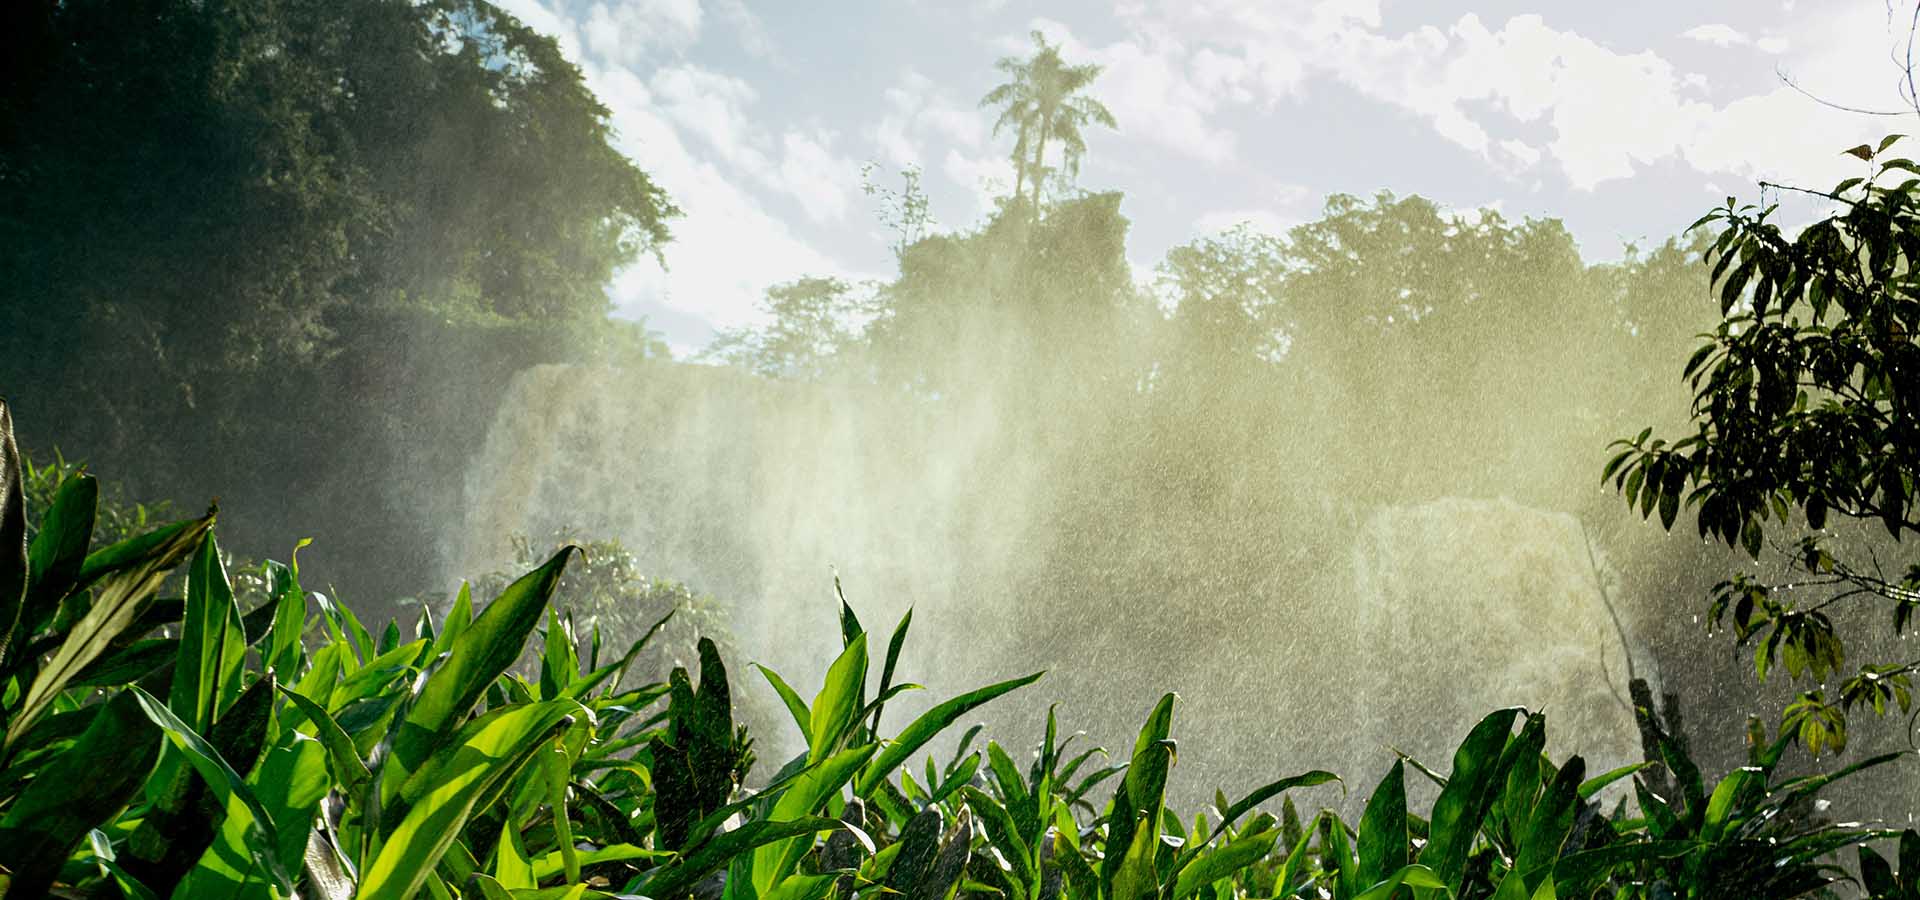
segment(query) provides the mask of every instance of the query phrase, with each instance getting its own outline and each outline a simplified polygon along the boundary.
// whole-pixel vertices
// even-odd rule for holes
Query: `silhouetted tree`
[[[1654,437],[1650,428],[1622,442],[1604,471],[1632,506],[1671,529],[1684,506],[1694,512],[1699,533],[1761,556],[1769,530],[1800,536],[1787,555],[1797,571],[1782,584],[1738,573],[1713,591],[1708,618],[1716,623],[1730,616],[1740,641],[1761,639],[1753,660],[1761,679],[1778,663],[1795,676],[1824,681],[1841,673],[1847,650],[1833,623],[1849,601],[1878,600],[1890,610],[1893,635],[1902,635],[1920,606],[1920,564],[1865,564],[1829,550],[1828,515],[1879,523],[1896,544],[1920,527],[1920,301],[1912,274],[1920,259],[1920,166],[1887,153],[1899,136],[1850,150],[1869,170],[1820,193],[1843,208],[1791,235],[1770,219],[1775,207],[1736,206],[1732,199],[1697,222],[1722,228],[1707,251],[1722,320],[1684,366],[1693,393],[1693,432],[1674,440]],[[1787,710],[1783,724],[1813,751],[1845,748],[1847,712],[1863,704],[1878,713],[1911,709],[1911,678],[1920,660],[1865,663],[1830,700],[1824,689],[1805,692]]]
[[[1047,42],[1044,35],[1036,30],[1031,35],[1037,47],[1029,58],[1003,57],[995,66],[1010,78],[986,94],[980,105],[1002,110],[993,128],[996,136],[1011,126],[1017,136],[1013,155],[1016,171],[1014,197],[1020,197],[1023,184],[1032,184],[1032,205],[1038,209],[1046,170],[1046,150],[1050,142],[1058,142],[1062,148],[1062,170],[1070,177],[1075,174],[1086,147],[1081,130],[1090,124],[1118,127],[1110,111],[1097,100],[1081,94],[1103,70],[1094,64],[1067,65],[1060,56],[1058,46]]]

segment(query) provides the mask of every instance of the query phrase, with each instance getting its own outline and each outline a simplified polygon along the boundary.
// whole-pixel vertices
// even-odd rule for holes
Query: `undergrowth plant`
[[[1040,679],[1038,672],[959,694],[894,730],[882,726],[888,701],[919,686],[895,680],[912,619],[909,611],[879,648],[842,596],[840,647],[819,688],[806,695],[769,668],[757,667],[805,746],[753,791],[743,786],[758,760],[751,734],[735,721],[736,686],[714,641],[697,641],[697,670],[675,666],[663,680],[630,685],[628,675],[666,620],[613,654],[553,604],[575,548],[563,547],[479,608],[464,588],[445,616],[369,629],[346,607],[302,588],[298,562],[264,564],[260,603],[238,600],[214,538],[214,512],[96,546],[97,481],[67,471],[32,528],[9,414],[0,408],[0,897],[245,898],[651,898],[655,900],[1283,900],[1795,897],[1833,890],[1884,900],[1920,900],[1920,836],[1788,814],[1829,783],[1895,759],[1880,756],[1825,776],[1784,779],[1775,774],[1788,737],[1758,747],[1748,765],[1709,785],[1682,745],[1642,710],[1654,760],[1591,776],[1579,756],[1556,762],[1545,756],[1547,717],[1518,708],[1495,711],[1472,726],[1444,773],[1409,758],[1394,759],[1353,824],[1328,808],[1302,821],[1294,800],[1340,779],[1328,771],[1297,773],[1185,816],[1167,804],[1177,697],[1162,697],[1123,760],[1061,738],[1054,713],[1031,751],[1013,751],[971,728],[943,762],[930,755],[934,739],[985,703]],[[1440,793],[1424,812],[1409,808],[1406,779],[1430,778]],[[1599,792],[1626,780],[1633,798],[1603,811]]]

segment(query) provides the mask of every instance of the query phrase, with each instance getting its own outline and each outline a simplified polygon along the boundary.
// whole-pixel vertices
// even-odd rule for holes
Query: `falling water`
[[[885,629],[911,605],[916,620],[903,677],[930,686],[929,699],[1041,667],[1050,671],[1039,687],[995,713],[1004,741],[1024,741],[1049,700],[1060,699],[1067,722],[1116,747],[1160,689],[1178,689],[1188,701],[1181,732],[1205,751],[1182,756],[1183,779],[1193,786],[1249,782],[1278,768],[1324,767],[1359,774],[1386,768],[1392,747],[1440,764],[1477,716],[1509,704],[1548,712],[1554,753],[1582,752],[1596,768],[1633,760],[1639,747],[1625,697],[1626,636],[1602,597],[1604,572],[1573,517],[1500,501],[1460,499],[1338,513],[1349,534],[1322,536],[1333,552],[1321,572],[1273,573],[1288,592],[1241,598],[1198,583],[1178,598],[1101,592],[1034,569],[1048,524],[1035,519],[1059,461],[995,451],[993,411],[886,401],[870,388],[776,383],[710,367],[665,365],[622,371],[546,365],[517,376],[466,479],[466,520],[441,550],[449,573],[485,572],[506,562],[508,534],[545,535],[560,527],[622,539],[649,571],[691,582],[731,605],[740,650],[802,685],[817,684],[836,634],[830,575],[837,570],[870,628]],[[1077,638],[1052,644],[1035,637],[1042,622]],[[1195,533],[1192,551],[1205,554],[1210,535]]]

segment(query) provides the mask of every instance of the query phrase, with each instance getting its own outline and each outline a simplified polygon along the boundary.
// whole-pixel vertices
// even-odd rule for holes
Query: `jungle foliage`
[[[487,419],[467,414],[520,367],[564,359],[635,359],[663,352],[635,323],[610,321],[603,285],[617,268],[658,250],[677,211],[642,169],[615,148],[607,112],[555,44],[482,0],[272,0],[265,2],[23,0],[0,8],[0,378],[21,412],[59,427],[45,438],[117,473],[142,497],[265,499],[256,489],[314,513],[302,526],[327,536],[318,554],[380,560],[381,525],[402,509],[341,511],[319,501],[374,473],[409,469],[402,446],[422,433],[474,441]],[[280,534],[279,503],[245,502],[229,536]],[[231,463],[217,487],[194,461],[216,457]],[[425,466],[402,477],[431,484],[437,474]]]
[[[243,609],[216,546],[214,511],[101,547],[93,543],[98,482],[83,473],[65,478],[48,509],[28,511],[9,409],[0,409],[0,617],[8,624],[0,666],[0,896],[259,897],[642,897],[792,900],[903,895],[922,900],[1184,900],[1315,896],[1349,900],[1409,898],[1790,897],[1839,888],[1890,900],[1920,893],[1920,834],[1841,826],[1792,813],[1830,783],[1898,756],[1875,757],[1828,775],[1782,779],[1774,771],[1793,735],[1755,743],[1749,763],[1710,785],[1674,734],[1643,712],[1650,761],[1601,774],[1545,756],[1546,715],[1515,708],[1493,712],[1471,728],[1444,773],[1408,758],[1393,761],[1353,826],[1329,808],[1302,822],[1293,798],[1341,779],[1327,771],[1303,771],[1186,816],[1167,807],[1167,775],[1178,759],[1172,693],[1163,697],[1119,761],[1060,736],[1054,716],[1025,762],[974,728],[936,758],[934,739],[980,706],[1041,679],[1039,672],[953,696],[893,732],[882,727],[887,701],[919,686],[894,679],[913,619],[909,611],[880,648],[842,598],[842,648],[810,699],[764,666],[759,673],[790,714],[805,747],[753,789],[754,739],[734,721],[735,685],[714,642],[699,640],[697,673],[676,666],[663,681],[629,685],[630,668],[658,627],[620,651],[576,630],[556,595],[579,548],[565,546],[478,609],[464,587],[445,615],[369,629],[347,608],[302,587],[298,564],[274,565],[265,602]],[[1408,770],[1441,788],[1429,810],[1408,809]],[[1638,812],[1601,806],[1602,791],[1630,783]],[[1898,868],[1870,843],[1895,841]],[[1842,849],[1856,854],[1857,877],[1836,862]],[[531,650],[538,674],[510,671]],[[182,569],[181,598],[160,591]]]
[[[1737,206],[1733,197],[1698,223],[1719,228],[1706,254],[1723,319],[1686,362],[1684,376],[1693,391],[1694,432],[1672,440],[1654,437],[1652,427],[1624,441],[1603,474],[1645,518],[1657,510],[1663,527],[1672,528],[1683,505],[1695,513],[1699,534],[1760,556],[1771,530],[1792,564],[1781,581],[1738,573],[1713,588],[1708,617],[1710,627],[1727,621],[1740,642],[1754,641],[1754,668],[1762,680],[1779,665],[1793,678],[1823,682],[1787,707],[1787,722],[1813,750],[1845,748],[1847,713],[1861,707],[1880,715],[1912,711],[1912,677],[1920,658],[1869,659],[1845,676],[1848,653],[1834,618],[1845,606],[1880,605],[1896,638],[1905,635],[1920,604],[1920,568],[1900,542],[1920,526],[1920,297],[1913,272],[1920,250],[1920,165],[1893,153],[1901,135],[1847,150],[1866,170],[1823,193],[1839,210],[1791,235],[1770,218],[1777,207]],[[1880,525],[1896,544],[1890,563],[1829,531],[1829,515]],[[1823,683],[1845,675],[1831,699]]]

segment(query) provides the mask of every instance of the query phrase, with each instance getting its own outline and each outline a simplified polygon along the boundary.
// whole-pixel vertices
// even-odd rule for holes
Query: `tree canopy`
[[[0,309],[8,356],[58,354],[55,335],[108,334],[121,352],[148,346],[153,376],[185,376],[184,366],[244,367],[326,353],[333,337],[327,316],[343,304],[428,306],[452,316],[599,317],[609,308],[602,287],[614,269],[664,242],[674,208],[647,175],[612,147],[608,115],[555,45],[482,0],[344,0],[65,2],[22,0],[0,49],[9,69],[0,98],[0,271],[13,300]]]
[[[1060,55],[1058,45],[1048,43],[1044,34],[1036,30],[1030,34],[1037,48],[1030,57],[1004,57],[995,64],[1010,79],[987,93],[981,100],[982,107],[995,107],[1001,110],[993,128],[996,136],[1008,129],[1014,130],[1016,141],[1012,156],[1017,174],[1012,197],[1019,200],[1023,184],[1032,187],[1031,206],[1039,208],[1043,184],[1050,171],[1046,164],[1047,145],[1056,141],[1061,147],[1061,173],[1071,179],[1087,149],[1081,129],[1093,124],[1117,128],[1115,117],[1101,102],[1083,93],[1101,72],[1101,66],[1090,64],[1068,65]]]
[[[1777,206],[1736,205],[1734,198],[1699,221],[1720,229],[1707,253],[1723,319],[1687,362],[1683,373],[1693,390],[1693,432],[1671,440],[1648,429],[1620,444],[1604,473],[1644,517],[1658,511],[1663,527],[1673,527],[1683,506],[1694,511],[1699,532],[1760,557],[1769,531],[1802,534],[1792,554],[1803,575],[1790,584],[1774,584],[1738,574],[1715,589],[1711,621],[1731,617],[1742,641],[1762,636],[1754,661],[1762,678],[1778,660],[1794,675],[1823,679],[1843,666],[1847,653],[1829,612],[1841,601],[1878,598],[1891,608],[1893,633],[1904,633],[1920,603],[1920,563],[1901,572],[1848,560],[1822,547],[1830,514],[1878,522],[1895,542],[1920,528],[1920,343],[1920,294],[1913,274],[1920,254],[1920,165],[1890,153],[1899,136],[1849,150],[1870,169],[1820,194],[1840,209],[1791,235],[1772,219]],[[1844,712],[1856,706],[1909,708],[1913,661],[1869,662],[1840,688],[1837,708],[1821,691],[1808,692],[1788,712],[1811,747],[1844,746]]]

